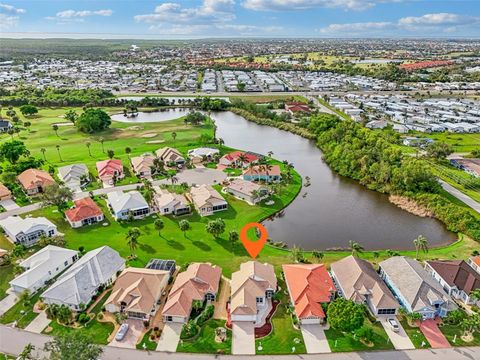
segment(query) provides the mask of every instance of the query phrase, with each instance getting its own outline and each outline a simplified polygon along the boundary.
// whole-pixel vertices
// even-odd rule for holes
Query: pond
[[[115,114],[111,116],[112,120],[120,122],[132,123],[153,122],[162,122],[177,119],[186,115],[191,111],[191,109],[185,108],[168,108],[153,112],[139,112],[137,116],[133,117],[129,116],[124,116],[124,113]]]
[[[398,250],[414,248],[412,241],[420,234],[426,236],[431,246],[443,245],[454,241],[457,236],[445,229],[442,223],[434,219],[419,217],[402,210],[388,201],[388,196],[367,189],[357,183],[336,174],[322,161],[322,154],[314,142],[288,132],[266,126],[257,125],[231,112],[215,112],[210,115],[217,123],[217,136],[223,139],[226,146],[242,149],[263,154],[273,151],[273,157],[281,161],[286,160],[294,164],[295,168],[303,177],[310,176],[311,186],[303,188],[298,197],[285,209],[275,217],[264,222],[271,239],[284,242],[290,246],[296,245],[309,250],[315,249],[322,250],[348,247],[349,240],[357,241],[367,249],[387,249]],[[126,118],[121,114],[118,121],[140,122],[164,121],[186,115],[179,109],[169,109],[165,111],[152,113],[141,113],[135,118]]]

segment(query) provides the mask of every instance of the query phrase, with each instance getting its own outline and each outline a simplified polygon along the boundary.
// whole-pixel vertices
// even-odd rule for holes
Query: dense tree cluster
[[[340,331],[349,332],[357,330],[361,328],[365,319],[365,310],[363,306],[359,305],[352,301],[342,298],[337,298],[328,305],[327,312],[328,321],[331,327]]]
[[[75,123],[76,128],[82,132],[89,133],[93,133],[101,131],[106,129],[110,126],[111,122],[111,118],[106,112],[101,109],[95,109],[91,108],[86,110],[78,118]]]

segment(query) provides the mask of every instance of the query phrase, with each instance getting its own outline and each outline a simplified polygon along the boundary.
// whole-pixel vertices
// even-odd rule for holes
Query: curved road
[[[296,355],[280,356],[267,355],[254,357],[262,360],[298,360],[300,359],[311,360],[383,360],[387,359],[392,360],[474,360],[479,359],[480,347],[461,348],[439,349],[432,349],[401,351],[390,351],[368,352],[309,355]],[[166,359],[178,360],[189,359],[196,359],[247,360],[251,360],[253,356],[244,356],[196,354],[151,352],[145,351],[111,347],[107,346],[101,358],[103,360],[128,360],[132,359],[139,360]],[[0,329],[0,353],[12,354],[18,355],[29,342],[36,347],[35,357],[39,359],[46,355],[40,351],[45,343],[51,339],[49,336],[31,333],[20,329],[13,329],[1,324]]]

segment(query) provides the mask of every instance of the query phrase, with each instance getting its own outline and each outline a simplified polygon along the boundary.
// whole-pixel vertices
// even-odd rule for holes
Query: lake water
[[[371,191],[353,181],[335,174],[322,160],[322,153],[313,142],[291,133],[267,126],[260,126],[230,112],[218,112],[210,114],[218,126],[217,136],[225,141],[224,145],[263,154],[273,150],[273,157],[281,161],[286,160],[294,164],[295,168],[303,177],[307,176],[311,177],[311,186],[303,188],[298,197],[283,211],[276,217],[264,222],[270,238],[276,241],[282,241],[291,246],[296,245],[308,250],[317,249],[347,248],[349,240],[357,241],[367,249],[388,249],[397,250],[414,248],[412,241],[420,234],[426,236],[431,246],[446,244],[455,240],[455,235],[447,231],[441,223],[435,219],[418,217],[402,210],[389,202],[386,195]],[[163,121],[185,115],[178,109],[170,109],[166,112],[142,113],[133,119],[120,116],[120,121],[142,122]]]
[[[191,109],[185,108],[167,108],[162,110],[153,112],[139,112],[137,116],[133,117],[126,117],[123,113],[115,114],[111,116],[112,120],[120,122],[134,123],[149,122],[162,122],[177,119],[186,115],[191,111]]]

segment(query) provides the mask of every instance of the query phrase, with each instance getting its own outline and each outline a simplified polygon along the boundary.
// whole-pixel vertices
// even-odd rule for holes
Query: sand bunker
[[[152,138],[157,136],[159,134],[155,133],[146,133],[141,136],[144,138]]]
[[[148,141],[145,143],[150,144],[158,144],[163,143],[166,141],[164,140],[151,140],[153,141]]]

